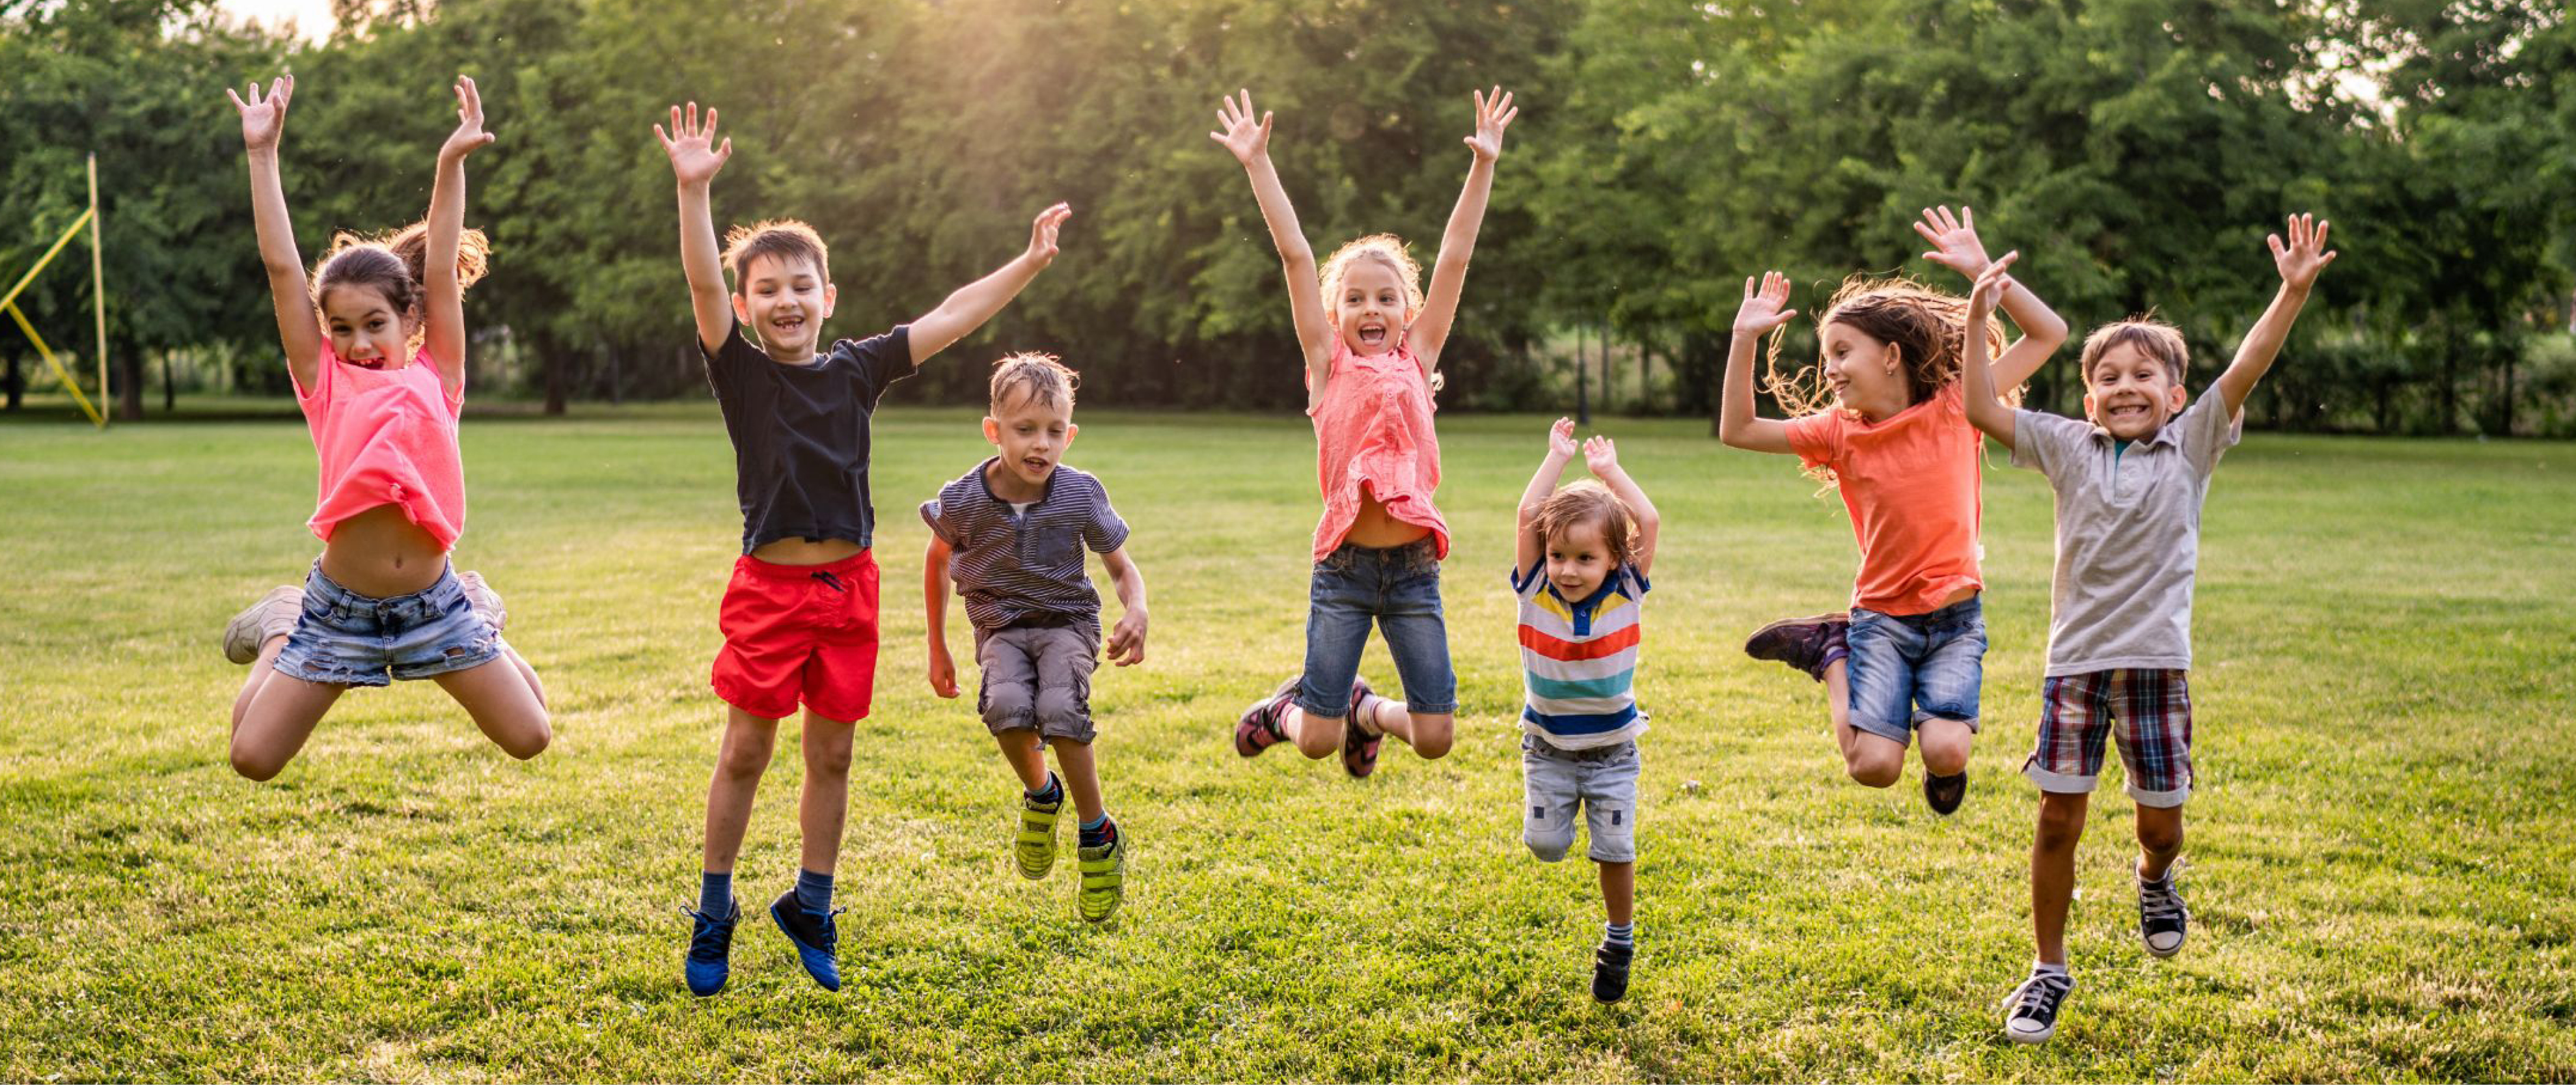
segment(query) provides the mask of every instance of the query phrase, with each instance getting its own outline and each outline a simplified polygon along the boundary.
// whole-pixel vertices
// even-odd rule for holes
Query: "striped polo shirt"
[[[1647,716],[1636,708],[1632,686],[1641,632],[1641,601],[1650,587],[1645,577],[1626,564],[1616,568],[1586,600],[1567,601],[1546,576],[1543,558],[1525,573],[1516,573],[1510,578],[1518,598],[1518,638],[1525,667],[1526,695],[1521,729],[1560,749],[1575,750],[1606,746],[1632,739],[1647,730]]]
[[[1097,628],[1101,601],[1087,574],[1084,551],[1107,554],[1121,547],[1130,533],[1094,475],[1058,464],[1039,499],[1020,510],[994,496],[985,479],[995,457],[942,488],[938,497],[920,506],[921,515],[933,533],[951,547],[950,574],[976,629],[997,630],[1034,619],[1041,622],[1076,621]]]

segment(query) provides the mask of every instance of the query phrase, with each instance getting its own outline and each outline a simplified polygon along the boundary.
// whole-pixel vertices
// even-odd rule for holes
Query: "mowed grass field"
[[[1855,556],[1844,514],[1782,459],[1722,449],[1697,421],[1605,423],[1666,520],[1638,688],[1653,717],[1641,789],[1640,954],[1629,1001],[1605,1009],[1585,989],[1601,912],[1588,863],[1539,864],[1519,842],[1518,669],[1506,576],[1512,504],[1541,452],[1545,418],[1447,417],[1443,501],[1458,535],[1445,586],[1463,709],[1455,753],[1427,764],[1394,747],[1368,782],[1281,749],[1246,763],[1230,751],[1231,720],[1300,662],[1314,483],[1311,432],[1302,418],[1085,412],[1069,461],[1106,480],[1152,589],[1150,659],[1096,678],[1105,790],[1133,846],[1125,908],[1103,929],[1077,919],[1069,859],[1044,883],[1023,882],[1007,858],[1017,790],[966,699],[935,699],[923,678],[919,502],[984,455],[973,411],[893,406],[876,423],[884,645],[874,716],[860,725],[840,882],[846,990],[819,991],[765,918],[742,926],[730,989],[697,1001],[679,983],[706,785],[725,712],[706,686],[717,600],[738,540],[731,454],[711,404],[465,422],[472,519],[457,558],[507,595],[516,643],[551,687],[558,741],[535,762],[510,762],[428,683],[350,695],[276,783],[244,782],[225,764],[226,710],[244,674],[215,650],[226,616],[312,560],[313,453],[295,420],[0,427],[0,1058],[5,1079],[1231,1079],[2570,1080],[2576,1070],[2576,446],[2251,436],[2222,463],[2207,512],[2195,631],[2197,769],[2182,877],[2196,923],[2179,958],[2151,961],[2135,940],[2128,802],[2109,768],[2084,845],[2071,939],[2078,986],[2056,1040],[2035,1050],[2005,1043],[1995,1007],[2030,961],[2026,868],[2036,792],[2016,774],[2032,740],[2047,624],[2052,502],[2041,478],[1992,456],[1986,480],[1987,716],[1965,809],[1945,820],[1923,809],[1917,768],[1888,792],[1843,779],[1815,684],[1739,653],[1751,626],[1844,600]],[[793,877],[798,763],[791,734],[767,779],[738,877],[754,909]],[[1394,684],[1376,644],[1363,672]]]

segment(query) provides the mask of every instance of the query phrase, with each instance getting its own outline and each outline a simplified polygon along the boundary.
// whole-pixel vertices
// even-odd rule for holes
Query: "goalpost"
[[[88,206],[5,295],[0,295],[0,310],[5,310],[33,345],[82,411],[101,429],[108,424],[100,408],[93,405],[14,300],[85,227],[89,231],[93,280],[93,295],[100,395],[103,402],[108,386],[104,313],[103,268],[95,154],[88,156]]]

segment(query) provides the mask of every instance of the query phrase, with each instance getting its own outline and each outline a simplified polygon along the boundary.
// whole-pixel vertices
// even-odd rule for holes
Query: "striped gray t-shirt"
[[[919,511],[932,532],[951,547],[950,574],[971,621],[979,630],[997,630],[1029,618],[1082,620],[1097,628],[1100,600],[1085,570],[1084,548],[1107,555],[1121,547],[1130,532],[1094,475],[1059,464],[1039,499],[1021,512],[992,494],[984,478],[996,457],[942,488],[937,498],[922,504]]]

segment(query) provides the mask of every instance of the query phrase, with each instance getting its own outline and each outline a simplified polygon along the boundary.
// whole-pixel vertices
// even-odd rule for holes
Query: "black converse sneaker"
[[[2140,912],[2140,931],[2146,951],[2158,958],[2171,957],[2179,951],[2186,938],[2189,913],[2173,879],[2170,868],[2163,879],[2151,883],[2141,878],[2137,881]]]
[[[2017,1043],[2034,1044],[2045,1042],[2053,1036],[2060,1010],[2073,985],[2071,976],[2061,971],[2035,971],[2002,1002],[2005,1016],[2004,1028],[2008,1038]]]

